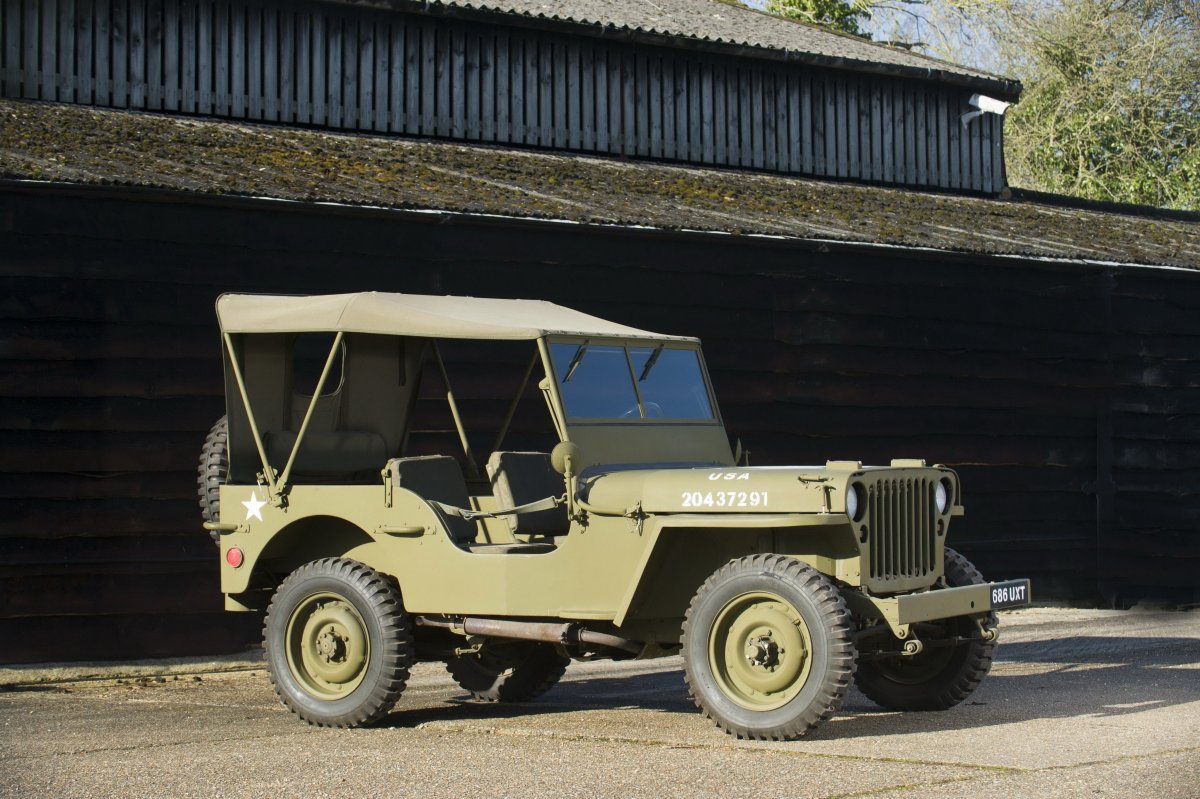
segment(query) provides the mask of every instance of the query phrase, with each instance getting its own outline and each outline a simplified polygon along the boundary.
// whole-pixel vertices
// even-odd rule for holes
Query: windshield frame
[[[557,416],[563,426],[595,426],[618,427],[664,426],[723,427],[723,420],[700,344],[696,342],[642,338],[588,337],[554,335],[539,339],[549,389]],[[621,418],[599,417],[572,417],[568,415],[551,348],[559,344],[619,347],[623,349],[639,412],[639,417]],[[630,348],[647,348],[652,350],[660,346],[665,349],[694,351],[712,416],[708,418],[645,417],[645,403],[633,363]]]

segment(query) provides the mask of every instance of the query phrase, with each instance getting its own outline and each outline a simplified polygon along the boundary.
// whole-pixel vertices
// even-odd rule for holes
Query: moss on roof
[[[745,172],[375,136],[347,135],[310,130],[0,99],[0,177],[85,184],[143,186],[195,192],[574,221],[938,248],[946,250],[1179,266],[1200,269],[1200,223],[1044,204],[934,194]]]

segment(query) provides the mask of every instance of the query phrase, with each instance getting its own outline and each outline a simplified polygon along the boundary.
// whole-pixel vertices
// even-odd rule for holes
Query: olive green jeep
[[[265,609],[264,645],[271,678],[283,703],[310,724],[349,727],[375,722],[397,702],[415,661],[444,661],[459,686],[485,701],[524,701],[551,689],[573,658],[647,658],[682,653],[690,696],[718,727],[741,738],[788,739],[804,735],[836,712],[852,683],[885,709],[947,709],[970,695],[990,668],[996,637],[996,609],[1030,603],[1028,580],[987,583],[967,560],[945,546],[950,520],[962,512],[957,474],[919,460],[894,460],[886,467],[834,460],[822,466],[756,467],[730,446],[697,339],[643,332],[541,301],[362,293],[326,296],[224,295],[217,302],[226,370],[227,414],[209,434],[200,463],[200,498],[206,527],[219,543],[221,584],[229,610]],[[481,469],[475,454],[480,425],[493,443]],[[505,382],[515,389],[511,403],[486,397]]]

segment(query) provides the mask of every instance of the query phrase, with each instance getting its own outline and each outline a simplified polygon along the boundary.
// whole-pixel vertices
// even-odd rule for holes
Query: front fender
[[[618,627],[632,620],[682,619],[693,596],[703,582],[723,564],[742,556],[763,553],[785,554],[796,558],[831,576],[858,576],[857,549],[846,517],[841,514],[746,514],[715,516],[708,514],[673,514],[648,519],[643,531],[651,540],[618,609],[614,622]]]

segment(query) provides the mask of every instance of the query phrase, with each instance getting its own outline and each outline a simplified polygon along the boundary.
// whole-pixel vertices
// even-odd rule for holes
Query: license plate
[[[996,610],[1027,605],[1031,603],[1030,590],[1030,582],[1027,578],[990,584],[990,593],[992,609]]]

